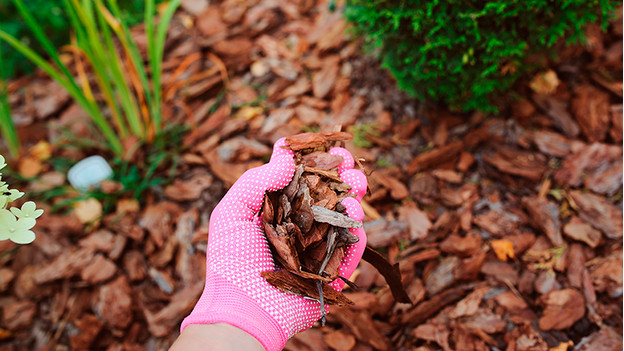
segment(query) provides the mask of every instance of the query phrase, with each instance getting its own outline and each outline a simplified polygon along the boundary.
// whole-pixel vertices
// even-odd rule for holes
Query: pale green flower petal
[[[33,231],[29,230],[24,230],[26,231],[21,231],[17,232],[12,235],[11,234],[10,240],[18,244],[28,244],[34,241],[35,237],[35,233]]]
[[[22,206],[21,209],[16,208],[12,208],[10,209],[11,211],[16,217],[21,218],[38,218],[43,213],[43,209],[36,209],[36,204],[32,201],[27,201],[29,202],[25,202]]]
[[[5,240],[9,238],[12,232],[14,232],[16,228],[17,219],[15,217],[12,213],[5,209],[0,209],[0,240]]]
[[[28,230],[35,226],[37,221],[33,218],[20,218],[17,222],[15,226],[15,231],[21,231]]]
[[[25,212],[32,213],[36,208],[36,204],[32,201],[27,201],[22,205],[21,210]]]
[[[41,216],[44,212],[44,210],[42,209],[38,209],[34,211],[33,210],[31,217],[35,219]]]
[[[5,226],[13,226],[17,220],[16,219],[14,215],[8,210],[4,209],[0,209],[0,228],[2,228]]]
[[[24,192],[20,192],[20,191],[16,189],[13,189],[9,190],[9,192],[10,194],[8,196],[10,201],[14,201],[24,195]]]
[[[4,209],[8,201],[8,196],[2,195],[0,195],[0,209]]]
[[[10,210],[17,218],[19,218],[23,217],[23,215],[22,210],[15,207],[11,207]]]
[[[4,168],[6,166],[5,159],[1,154],[0,156],[0,169]]]

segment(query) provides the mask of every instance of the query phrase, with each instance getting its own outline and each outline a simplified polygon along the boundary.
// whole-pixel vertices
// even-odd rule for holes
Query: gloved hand
[[[291,336],[312,326],[320,317],[320,304],[315,301],[281,291],[269,284],[260,274],[264,271],[277,269],[262,227],[260,212],[265,192],[281,189],[291,181],[295,170],[294,153],[281,147],[286,144],[283,138],[275,143],[269,164],[246,171],[232,187],[214,210],[210,219],[205,287],[202,295],[190,315],[184,319],[180,330],[191,324],[227,323],[243,330],[253,336],[268,350],[281,350]],[[329,153],[342,156],[344,160],[338,169],[341,179],[350,185],[357,198],[346,198],[342,203],[351,218],[361,222],[364,215],[359,203],[367,190],[366,176],[360,171],[354,169],[354,160],[350,153],[342,148],[332,148]],[[348,279],[356,268],[366,247],[366,237],[364,229],[349,229],[359,238],[359,242],[350,246],[346,251],[340,267],[340,275]],[[330,284],[339,292],[346,284],[339,278]]]

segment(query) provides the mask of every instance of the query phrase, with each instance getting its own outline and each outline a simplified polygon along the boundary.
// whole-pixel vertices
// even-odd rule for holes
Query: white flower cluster
[[[43,209],[36,209],[36,204],[31,201],[25,202],[20,209],[12,206],[10,210],[6,208],[8,204],[24,195],[24,193],[16,189],[9,189],[8,184],[1,179],[1,172],[0,174],[0,240],[5,240],[9,239],[18,244],[27,244],[32,242],[35,238],[35,234],[31,229],[35,226],[37,218],[43,213]],[[5,158],[0,154],[0,169],[6,167]]]

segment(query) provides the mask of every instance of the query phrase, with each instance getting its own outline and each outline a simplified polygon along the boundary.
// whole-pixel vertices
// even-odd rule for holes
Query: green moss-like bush
[[[421,99],[427,98],[448,103],[451,107],[472,110],[495,111],[492,98],[494,94],[505,91],[520,75],[530,69],[522,60],[528,52],[539,52],[552,47],[562,37],[568,42],[575,42],[583,38],[583,29],[586,24],[600,20],[605,29],[610,15],[619,2],[611,0],[574,0],[570,1],[526,0],[493,0],[489,1],[461,0],[346,0],[345,14],[347,19],[354,24],[355,30],[366,38],[368,48],[378,53],[382,60],[382,66],[390,70],[401,89]]]

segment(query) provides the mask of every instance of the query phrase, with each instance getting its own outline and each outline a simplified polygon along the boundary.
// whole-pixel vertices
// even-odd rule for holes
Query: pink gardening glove
[[[312,326],[321,316],[319,303],[293,294],[285,293],[272,286],[261,276],[261,272],[277,269],[261,226],[260,212],[265,192],[278,190],[286,186],[292,179],[295,167],[292,151],[281,148],[285,143],[284,138],[276,141],[269,164],[246,171],[232,187],[211,214],[207,254],[206,281],[203,293],[192,312],[182,323],[181,330],[190,324],[226,323],[238,327],[258,339],[267,350],[281,350],[291,336]],[[342,202],[351,218],[361,221],[364,215],[359,203],[367,190],[366,176],[360,171],[353,169],[354,161],[350,153],[343,148],[333,148],[329,153],[342,156],[344,161],[339,168],[341,179],[350,185],[357,199],[347,198]],[[358,265],[366,245],[366,237],[364,229],[350,229],[360,239],[358,243],[351,245],[345,253],[340,269],[340,275],[348,279]],[[338,278],[331,285],[340,292],[345,283]]]

